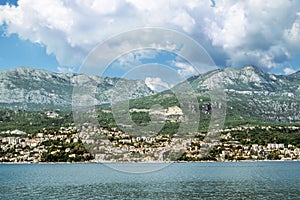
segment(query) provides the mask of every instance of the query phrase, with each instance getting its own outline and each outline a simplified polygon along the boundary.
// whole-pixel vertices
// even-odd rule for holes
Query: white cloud
[[[234,67],[238,67],[247,64],[255,64],[267,68],[271,68],[280,67],[295,53],[292,49],[293,43],[300,40],[300,36],[297,24],[300,5],[300,1],[291,1],[279,0],[275,2],[269,1],[252,0],[250,1],[217,1],[218,8],[214,9],[213,18],[206,18],[206,32],[211,40],[213,45],[223,48],[228,57],[226,64]],[[292,40],[293,42],[288,43],[288,40]]]
[[[146,85],[152,90],[155,91],[159,91],[157,92],[169,89],[174,86],[172,85],[170,85],[166,82],[165,82],[158,77],[146,77],[145,80]]]
[[[193,75],[197,75],[197,72],[193,66],[187,63],[183,62],[178,62],[174,61],[170,64],[173,66],[179,68],[177,71],[180,77],[188,78],[189,77]]]
[[[224,1],[218,0],[212,1],[188,0],[184,1],[178,0],[171,1],[165,0],[158,1],[154,0],[145,1],[135,0],[77,0],[73,1],[65,0],[45,0],[41,1],[19,0],[17,7],[6,5],[0,6],[0,24],[6,24],[6,35],[16,33],[22,39],[41,44],[45,46],[48,54],[54,54],[61,66],[79,66],[85,57],[96,44],[122,32],[143,27],[161,27],[173,29],[186,33],[194,38],[201,44],[206,44],[210,49],[211,55],[216,57],[222,55],[222,59],[218,57],[219,65],[229,65],[235,67],[240,67],[247,64],[255,64],[267,68],[282,67],[287,61],[300,52],[300,1],[290,1],[284,0],[268,1],[254,0],[244,1],[228,0]],[[138,46],[130,41],[126,44],[128,48]],[[179,48],[175,44],[169,43],[169,48]],[[211,7],[213,1],[214,7]]]
[[[291,68],[284,68],[284,73],[287,75],[291,74],[296,72],[297,71]]]
[[[192,30],[194,19],[188,13],[185,8],[186,6],[178,1],[165,6],[165,2],[159,3],[155,1],[149,2],[113,0],[109,1],[87,0],[89,1],[81,0],[72,1],[64,0],[46,0],[40,1],[18,0],[18,7],[5,5],[0,7],[0,24],[7,23],[7,34],[17,33],[21,39],[28,40],[35,43],[39,43],[45,46],[48,54],[54,54],[61,65],[68,66],[79,65],[90,50],[100,42],[110,37],[119,33],[137,28],[148,26],[155,26],[166,27],[178,26],[182,26],[181,30]],[[183,16],[177,19],[176,16]]]
[[[144,59],[155,59],[155,58],[158,53],[158,51],[149,50],[145,49],[143,51],[143,49],[141,50],[134,50],[130,52],[126,53],[115,59],[116,60],[112,63],[112,67],[126,70],[130,70],[133,68],[143,64],[142,61]]]

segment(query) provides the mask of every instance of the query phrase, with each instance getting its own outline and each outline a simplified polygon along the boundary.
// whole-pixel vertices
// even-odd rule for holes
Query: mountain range
[[[254,66],[247,66],[239,70],[228,68],[215,70],[189,78],[186,81],[192,88],[196,97],[203,95],[207,91],[212,90],[217,87],[222,86],[226,94],[227,114],[226,120],[230,122],[239,121],[249,121],[253,120],[258,122],[267,121],[277,123],[300,123],[300,116],[299,112],[300,108],[300,71],[290,75],[276,75],[267,73],[260,69]],[[138,108],[149,107],[151,103],[149,102],[163,103],[165,107],[178,104],[174,98],[169,98],[170,90],[155,94],[143,81],[137,80],[130,80],[118,78],[102,77],[91,75],[69,73],[65,74],[55,73],[44,70],[33,69],[27,67],[5,70],[0,72],[0,107],[16,110],[17,109],[32,110],[55,109],[71,109],[73,87],[81,83],[76,80],[84,80],[96,86],[96,90],[90,94],[95,100],[97,104],[109,103],[115,90],[117,84],[125,85],[135,91],[130,98],[135,99],[131,105]],[[202,107],[209,107],[209,102],[205,101],[201,103]],[[175,90],[181,85],[179,84],[171,90]]]
[[[131,98],[136,98],[144,96],[152,95],[153,91],[147,87],[144,81],[123,79],[119,78],[103,77],[90,75],[70,73],[66,74],[60,73],[54,73],[49,71],[24,67],[11,69],[0,72],[0,107],[12,109],[32,110],[51,109],[72,109],[72,99],[73,89],[84,82],[84,84],[96,86],[95,90],[88,95],[95,100],[95,104],[109,103],[116,84],[120,84],[125,85],[133,90]]]
[[[217,87],[216,84],[221,84],[224,88],[226,92],[227,112],[227,121],[231,120],[236,121],[249,121],[254,120],[258,122],[267,121],[281,123],[300,123],[300,115],[298,111],[300,110],[300,71],[290,75],[276,75],[267,73],[260,69],[254,66],[247,66],[239,70],[228,68],[213,71],[199,76],[193,77],[188,80],[194,89],[201,93],[201,91]]]

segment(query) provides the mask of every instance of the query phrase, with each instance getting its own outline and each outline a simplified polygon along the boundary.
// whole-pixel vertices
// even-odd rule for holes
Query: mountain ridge
[[[300,78],[289,75],[279,75],[269,74],[253,66],[247,66],[239,70],[229,68],[219,69],[192,77],[187,80],[193,91],[186,91],[186,96],[197,98],[199,102],[199,109],[201,114],[200,118],[209,121],[211,110],[211,106],[221,102],[215,102],[211,99],[210,92],[216,89],[224,89],[222,96],[226,99],[226,122],[228,127],[238,125],[252,123],[253,125],[266,122],[275,123],[300,123],[300,115],[298,111],[300,110]],[[178,90],[185,92],[184,89],[179,89],[180,85],[184,85],[186,81],[173,88],[172,90],[163,92],[149,97],[142,98],[141,100],[133,100],[131,108],[149,108],[153,105],[163,103],[164,108],[172,106],[180,106],[180,104],[176,99],[176,94],[172,95],[172,91],[175,91],[177,86]]]
[[[118,82],[134,89],[135,94],[133,94],[133,98],[150,95],[154,92],[149,88],[146,85],[143,81],[135,80],[130,80],[119,78],[102,77],[93,75],[78,74],[72,73],[57,73],[39,69],[35,69],[27,67],[16,68],[0,71],[0,106],[11,109],[23,109],[27,110],[50,109],[71,109],[71,103],[73,88],[79,84],[80,84],[79,80],[83,80],[91,84],[96,85],[97,91],[89,96],[94,96],[97,101],[97,104],[108,103],[111,99],[110,94]]]
[[[259,68],[252,65],[246,66],[239,70],[231,68],[226,68],[212,71],[202,75],[192,77],[192,79],[188,80],[191,84],[197,85],[196,89],[212,89],[213,86],[209,85],[208,82],[217,82],[222,85],[223,85],[225,89],[230,90],[230,89],[243,91],[248,90],[259,91],[277,92],[282,90],[292,92],[296,92],[295,94],[299,95],[299,87],[295,88],[295,85],[300,84],[300,76],[297,80],[297,71],[293,74],[287,75],[278,75],[272,74],[265,72]],[[197,80],[199,82],[194,82]],[[216,81],[211,80],[215,79]],[[300,70],[298,73],[300,74]]]
[[[249,121],[254,119],[258,121],[263,121],[291,123],[300,123],[300,116],[298,112],[300,108],[300,82],[299,71],[290,75],[281,75],[269,74],[254,66],[245,66],[244,68],[237,70],[230,68],[221,69],[216,73],[209,73],[203,76],[196,78],[189,82],[192,86],[199,94],[199,95],[208,89],[212,89],[216,88],[218,83],[224,88],[226,92],[227,110],[227,119],[232,117],[232,120],[241,121],[244,119]],[[210,85],[209,83],[213,83],[215,85]]]
[[[232,121],[251,120],[291,123],[300,123],[300,114],[297,113],[300,108],[300,71],[290,75],[281,75],[269,74],[254,66],[246,66],[239,70],[229,68],[219,69],[188,78],[186,83],[190,84],[195,93],[186,95],[193,95],[199,99],[206,92],[220,86],[224,89],[226,95],[227,111],[227,118]],[[46,70],[39,70],[25,67],[0,71],[0,107],[12,109],[36,110],[53,109],[72,109],[71,102],[73,89],[78,83],[76,79],[86,81],[96,86],[96,92],[91,94],[97,100],[96,104],[109,103],[116,92],[115,87],[118,82],[137,91],[131,99],[142,98],[133,101],[132,105],[136,105],[139,108],[151,107],[154,103],[161,104],[165,107],[179,104],[175,97],[171,95],[172,90],[163,92],[156,94],[142,81],[120,79],[120,78],[101,77],[90,75],[68,73],[68,74],[50,72]],[[210,102],[202,103],[201,106],[208,108]],[[174,89],[180,85],[179,83]]]

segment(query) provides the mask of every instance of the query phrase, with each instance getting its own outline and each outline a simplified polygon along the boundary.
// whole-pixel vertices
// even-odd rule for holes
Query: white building
[[[277,149],[284,148],[284,144],[283,144],[269,143],[267,147],[269,149]]]

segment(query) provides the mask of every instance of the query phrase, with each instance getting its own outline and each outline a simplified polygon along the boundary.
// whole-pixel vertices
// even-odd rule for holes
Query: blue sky
[[[49,55],[45,52],[45,47],[39,44],[33,43],[27,40],[23,40],[19,39],[17,35],[15,34],[8,36],[3,36],[3,29],[0,32],[1,35],[0,40],[1,47],[0,48],[0,69],[4,69],[13,68],[20,66],[29,66],[35,68],[43,68],[51,70],[55,67],[59,65],[54,55],[53,54]]]
[[[29,66],[35,68],[41,68],[53,71],[53,68],[59,65],[55,57],[52,53],[51,55],[47,54],[45,48],[42,44],[34,43],[28,40],[24,40],[19,38],[17,34],[6,35],[5,30],[7,26],[3,25],[0,28],[0,69],[2,70],[11,68],[15,68],[21,66]],[[17,5],[17,0],[0,0],[0,5],[7,5],[5,4],[13,5]]]
[[[39,1],[19,0],[19,2],[10,0],[0,0],[0,70],[22,66],[26,66],[58,72],[77,72],[93,48],[105,41],[112,36],[123,32],[145,27],[157,27],[175,30],[186,35],[194,40],[206,50],[217,66],[239,68],[249,64],[253,64],[269,72],[279,74],[289,74],[300,70],[300,2],[283,0],[273,1],[261,1],[257,0],[247,1],[214,1],[214,7],[211,1],[184,1],[174,0],[171,4],[166,1],[151,1],[147,2],[132,0],[120,1],[116,0],[108,1],[79,1],[49,0]],[[176,68],[176,57],[172,53],[168,54],[157,51],[154,57],[150,58],[144,57],[132,57],[125,55],[119,58],[125,63],[134,65],[152,63],[158,63]],[[121,68],[115,67],[110,70],[112,75],[120,75]],[[115,59],[114,65],[121,62]],[[124,62],[124,58],[130,61]]]

